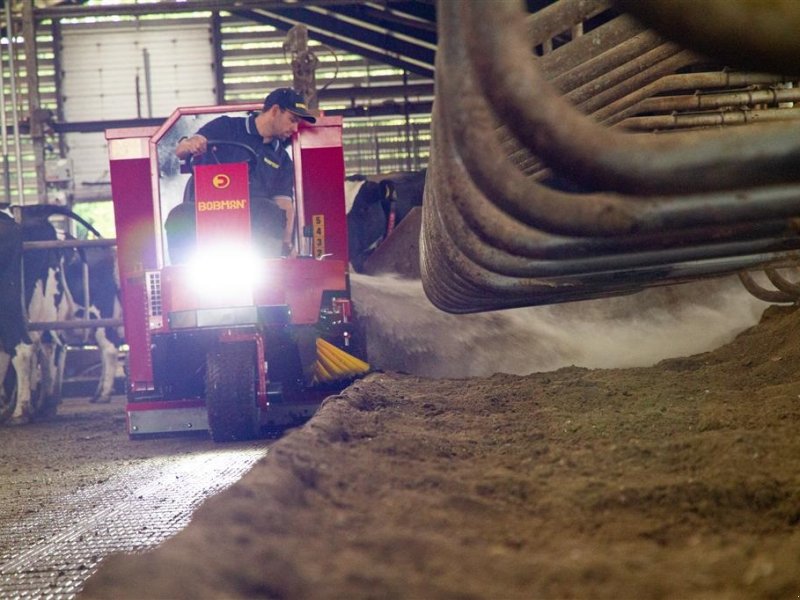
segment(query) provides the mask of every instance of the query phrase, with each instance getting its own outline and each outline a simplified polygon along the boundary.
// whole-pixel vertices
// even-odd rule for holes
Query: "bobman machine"
[[[254,438],[263,427],[284,427],[310,418],[322,399],[369,370],[354,326],[349,284],[341,118],[321,116],[313,126],[304,122],[290,145],[295,168],[295,255],[266,258],[254,252],[247,162],[197,165],[188,174],[173,153],[178,140],[222,113],[240,117],[261,108],[257,105],[178,109],[161,127],[107,130],[126,341],[129,346],[126,414],[130,437],[208,429],[215,442]],[[185,261],[175,261],[165,227],[169,214],[176,210],[194,212],[191,251]],[[187,185],[195,192],[187,205]]]

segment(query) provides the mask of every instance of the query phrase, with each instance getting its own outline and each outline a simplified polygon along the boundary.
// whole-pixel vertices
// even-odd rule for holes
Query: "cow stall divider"
[[[633,293],[648,287],[741,273],[749,291],[758,289],[746,272],[767,269],[770,283],[783,288],[768,296],[790,303],[798,300],[798,285],[774,272],[800,264],[800,240],[796,221],[800,213],[800,188],[796,167],[800,154],[800,125],[794,103],[796,70],[785,75],[730,73],[730,69],[657,31],[648,30],[608,2],[562,0],[531,14],[524,3],[466,1],[437,3],[439,32],[430,160],[426,179],[421,242],[421,277],[427,297],[443,311],[462,313],[566,302]],[[694,130],[699,124],[719,124],[721,107],[728,109],[723,128]],[[549,48],[537,57],[530,50],[546,43]],[[591,14],[604,17],[593,23],[584,20]],[[732,118],[747,108],[749,119]],[[753,117],[781,123],[751,123]],[[666,125],[685,131],[662,133]],[[642,106],[656,91],[663,96]],[[666,111],[686,111],[679,115],[652,114]],[[671,98],[676,88],[688,92]]]
[[[81,339],[72,338],[64,341],[63,334],[56,337],[59,350],[56,356],[56,379],[53,391],[54,402],[59,402],[63,396],[91,396],[98,384],[98,380],[103,381],[107,374],[100,347],[91,339],[92,333],[101,328],[124,328],[123,318],[73,318],[61,320],[43,320],[31,321],[25,309],[26,329],[30,332],[61,332],[85,330]],[[27,241],[23,242],[23,253],[40,250],[66,250],[88,248],[116,248],[116,238],[102,238],[100,239],[82,239]],[[83,260],[81,278],[82,305],[85,315],[92,304],[92,296],[89,283],[91,266]],[[113,393],[124,393],[124,383],[113,375]],[[99,365],[100,371],[97,377],[87,377],[85,373],[94,372]],[[26,275],[23,267],[22,272],[23,281],[22,294],[25,289],[24,280]],[[123,343],[117,350],[122,350],[123,358],[126,347]],[[23,308],[28,309],[23,297]],[[116,282],[111,282],[114,286],[118,294]],[[74,369],[68,368],[74,362]]]

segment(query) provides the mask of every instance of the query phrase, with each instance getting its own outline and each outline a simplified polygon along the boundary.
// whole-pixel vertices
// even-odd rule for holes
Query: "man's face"
[[[303,119],[287,110],[278,109],[278,113],[274,121],[274,136],[279,138],[281,141],[285,141],[297,132],[299,122]]]

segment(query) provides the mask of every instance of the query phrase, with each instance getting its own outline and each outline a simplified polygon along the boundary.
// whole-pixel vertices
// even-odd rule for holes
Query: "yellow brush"
[[[361,375],[369,371],[369,364],[349,354],[321,338],[316,338],[317,360],[314,366],[314,383],[326,383]]]

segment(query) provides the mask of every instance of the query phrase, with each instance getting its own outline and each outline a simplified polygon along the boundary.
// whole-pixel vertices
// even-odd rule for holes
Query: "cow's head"
[[[347,201],[348,248],[350,261],[356,271],[362,271],[365,260],[386,236],[388,216],[394,196],[394,184],[389,180],[375,182],[366,180],[347,182],[346,188]]]

